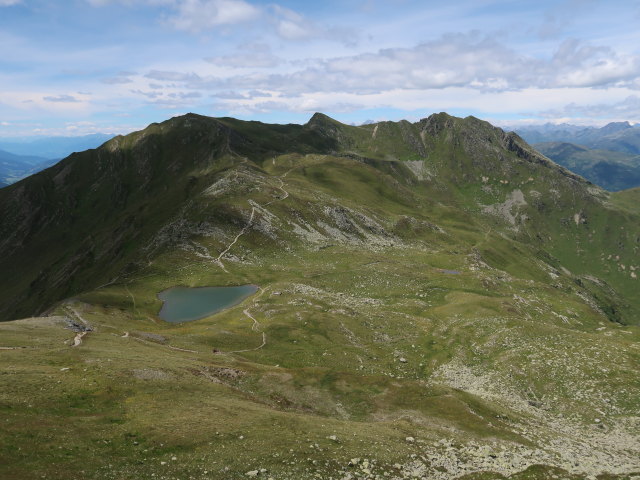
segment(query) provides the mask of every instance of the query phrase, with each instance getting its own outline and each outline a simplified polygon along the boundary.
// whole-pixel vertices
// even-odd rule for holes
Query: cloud
[[[270,93],[257,90],[250,90],[249,92],[243,93],[235,91],[229,91],[217,92],[210,96],[222,100],[250,100],[256,98],[270,98],[274,96]]]
[[[593,9],[593,4],[597,3],[597,0],[565,0],[554,3],[552,8],[543,14],[543,20],[537,32],[539,38],[545,40],[558,37],[584,12],[588,12]]]
[[[276,4],[270,4],[266,6],[257,6],[245,0],[84,0],[94,7],[102,7],[112,4],[119,4],[131,7],[140,5],[147,6],[165,6],[170,12],[162,17],[163,23],[176,29],[196,33],[214,30],[215,28],[251,22],[256,22],[270,28],[282,39],[293,41],[302,41],[316,38],[335,41],[348,45],[354,45],[357,37],[353,29],[322,26],[295,11]],[[233,63],[230,58],[225,58],[226,62]],[[255,57],[252,63],[258,63]]]
[[[296,41],[307,40],[318,38],[337,41],[346,45],[355,45],[357,37],[354,30],[345,28],[329,27],[322,26],[312,21],[306,17],[290,9],[275,4],[270,6],[272,14],[271,22],[274,26],[276,34],[286,40]]]
[[[140,5],[147,6],[163,6],[171,8],[172,13],[164,18],[166,23],[177,29],[196,33],[216,27],[241,23],[256,19],[260,14],[260,9],[243,0],[86,0],[86,2],[95,7],[102,7],[112,4],[119,4],[131,7]]]
[[[146,97],[150,99],[154,99],[159,97],[164,94],[162,93],[164,92],[156,91],[146,92],[139,89],[134,89],[136,90],[130,90],[130,93],[132,93],[136,95],[141,95]]]
[[[274,19],[276,31],[280,37],[290,40],[297,40],[306,39],[318,35],[318,27],[303,16],[292,10],[273,4],[272,9],[274,13]]]
[[[217,66],[236,68],[273,68],[283,63],[283,60],[272,53],[269,46],[264,44],[249,44],[238,47],[238,52],[234,55],[216,56],[205,58],[206,61]]]
[[[559,109],[552,109],[541,112],[537,115],[543,118],[565,118],[569,117],[623,119],[628,120],[640,121],[640,97],[636,95],[631,95],[621,101],[612,103],[588,104],[584,104],[570,103]]]
[[[171,93],[167,95],[167,97],[175,99],[184,99],[182,100],[190,99],[201,98],[202,94],[198,92],[178,92],[176,93]]]
[[[154,105],[163,108],[180,108],[194,105],[197,100],[204,96],[200,92],[194,91],[185,91],[167,92],[159,90],[145,91],[138,89],[130,90],[131,94],[143,96],[147,99],[146,103]]]
[[[22,0],[0,0],[0,7],[4,7],[16,5],[20,3],[21,3]]]
[[[362,95],[398,89],[405,90],[440,89],[455,87],[467,87],[483,92],[516,91],[528,88],[563,88],[624,86],[630,88],[640,88],[640,56],[633,54],[619,54],[609,47],[586,45],[576,40],[565,40],[550,58],[544,59],[523,55],[500,43],[493,37],[472,32],[467,34],[447,34],[436,40],[420,44],[411,48],[387,48],[376,52],[314,61],[308,66],[285,73],[261,73],[253,72],[224,77],[167,71],[151,71],[146,76],[151,79],[177,82],[189,89],[221,90],[256,89],[279,92],[284,95],[292,96],[313,92],[348,92]]]
[[[175,4],[178,0],[85,0],[86,2],[95,7],[103,7],[112,4],[122,4],[128,6],[133,6],[142,4],[145,5],[157,6],[166,5],[170,5]]]
[[[257,90],[252,90],[246,93],[251,98],[258,98],[262,97],[265,98],[269,98],[273,96],[271,93]]]
[[[133,81],[130,77],[136,74],[133,72],[122,71],[111,77],[103,78],[102,83],[113,85],[133,83]]]
[[[223,100],[238,100],[243,99],[243,100],[248,98],[247,96],[239,92],[231,91],[224,91],[222,92],[218,92],[210,96]]]
[[[578,87],[582,86],[597,87],[626,81],[631,86],[640,78],[640,55],[619,55],[609,47],[599,46],[580,45],[580,42],[574,39],[568,39],[562,43],[548,66],[551,70],[549,74],[554,81],[554,86],[565,86]],[[556,73],[554,77],[553,73],[554,69]]]
[[[218,26],[231,25],[251,21],[259,17],[261,11],[252,5],[242,0],[183,0],[176,3],[177,13],[168,19],[168,23],[180,30],[184,30],[192,32],[200,32],[204,30],[208,30]]]
[[[197,83],[202,81],[202,78],[198,75],[194,73],[184,73],[173,71],[168,71],[152,70],[145,75],[145,77],[153,80],[162,81],[180,82],[189,83]]]
[[[81,101],[79,100],[73,96],[65,94],[57,96],[46,96],[42,99],[48,102],[63,103],[77,103]]]

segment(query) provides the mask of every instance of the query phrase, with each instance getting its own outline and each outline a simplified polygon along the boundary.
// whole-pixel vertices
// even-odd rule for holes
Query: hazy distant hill
[[[537,150],[561,165],[582,176],[596,184],[610,191],[618,191],[640,186],[640,155],[637,155],[615,151],[590,149],[583,146],[565,142],[546,142],[533,145]]]
[[[37,156],[18,155],[0,150],[0,187],[8,185],[18,180],[52,165],[52,164],[58,161]]]
[[[594,127],[581,127],[565,124],[556,125],[548,124],[536,126],[519,127],[514,129],[519,135],[529,143],[533,144],[547,142],[565,142],[572,143],[598,150],[608,150],[640,155],[640,125],[632,125],[628,122],[614,122],[600,128]]]
[[[75,152],[79,152],[98,147],[114,136],[106,134],[93,134],[79,137],[31,137],[25,138],[0,140],[0,188],[37,172],[52,165],[61,159]]]
[[[16,139],[0,139],[0,149],[19,155],[29,155],[47,158],[55,158],[60,159],[69,155],[74,152],[79,152],[90,149],[96,148],[114,136],[110,134],[101,134],[100,133],[82,136],[72,137],[59,137],[54,136],[33,138],[27,137]]]

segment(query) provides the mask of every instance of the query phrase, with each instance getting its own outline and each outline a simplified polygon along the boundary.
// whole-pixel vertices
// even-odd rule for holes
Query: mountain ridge
[[[556,476],[576,480],[592,475],[621,480],[640,471],[637,419],[638,403],[638,254],[640,238],[637,190],[609,193],[566,171],[513,135],[475,119],[436,114],[421,122],[388,122],[353,128],[318,115],[310,125],[271,125],[190,114],[109,141],[100,148],[73,155],[45,171],[0,190],[0,316],[0,355],[7,357],[7,375],[0,375],[1,411],[6,413],[0,438],[0,475],[10,478],[67,478],[74,471],[86,478],[240,478],[266,475],[285,480],[305,478],[434,478],[438,480],[500,478],[535,480]],[[175,287],[250,285],[259,290],[241,304],[199,320],[177,324],[161,320],[159,292]]]
[[[130,207],[142,212],[149,212],[157,229],[164,219],[160,210],[149,202],[149,192],[163,191],[161,203],[167,202],[165,214],[170,215],[212,176],[251,158],[258,169],[270,158],[290,152],[298,154],[337,154],[358,151],[368,163],[404,179],[409,178],[406,161],[419,161],[438,172],[438,184],[456,189],[471,183],[490,191],[493,187],[483,184],[478,173],[523,177],[522,169],[529,171],[541,166],[574,182],[591,203],[599,204],[605,195],[584,179],[559,166],[530,147],[516,134],[503,131],[475,118],[458,119],[440,112],[417,122],[380,123],[359,127],[347,126],[320,114],[315,114],[307,125],[268,125],[257,122],[242,122],[232,119],[213,119],[195,114],[174,118],[160,124],[152,124],[145,130],[110,140],[98,149],[72,155],[55,166],[4,189],[0,195],[0,206],[4,206],[4,222],[0,229],[5,239],[0,246],[4,253],[18,251],[25,242],[37,245],[40,234],[52,225],[47,218],[56,219],[59,238],[55,243],[68,244],[65,240],[78,225],[87,233],[99,228],[104,244],[115,248],[108,256],[89,234],[75,256],[67,252],[66,269],[76,270],[79,266],[75,264],[91,252],[104,261],[109,255],[118,257],[124,238],[152,235],[151,230],[132,231],[138,217],[141,222],[147,213],[132,213],[126,222],[124,212]],[[61,196],[43,211],[38,206],[49,193],[54,194],[60,190]],[[50,274],[44,269],[31,280],[32,286],[45,283]],[[106,266],[98,281],[107,283],[115,273],[112,265]],[[99,226],[104,221],[117,221],[112,228],[122,234],[109,234]],[[22,211],[26,217],[15,223],[13,210]],[[99,216],[82,214],[96,208],[101,212]],[[180,147],[180,154],[172,157],[168,153]],[[505,188],[510,182],[504,178],[501,185]],[[202,172],[187,176],[187,170]],[[515,163],[506,158],[514,154]]]

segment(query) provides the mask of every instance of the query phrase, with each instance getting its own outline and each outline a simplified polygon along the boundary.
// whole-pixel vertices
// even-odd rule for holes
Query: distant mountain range
[[[536,149],[552,160],[598,185],[610,191],[618,191],[640,186],[640,156],[616,151],[607,150],[591,149],[575,144],[563,142],[545,142],[534,144]]]
[[[519,127],[513,130],[530,144],[548,142],[563,142],[572,143],[593,149],[614,151],[640,155],[640,125],[632,125],[628,122],[614,122],[600,128],[594,127],[582,127],[566,124],[556,125],[548,124],[535,126]]]
[[[52,159],[62,159],[74,152],[79,152],[97,147],[113,137],[115,135],[98,133],[89,135],[72,137],[54,136],[46,136],[0,139],[0,150],[4,150],[19,155],[30,155]]]
[[[514,129],[520,136],[542,153],[561,165],[581,175],[590,181],[610,191],[617,191],[640,186],[640,125],[632,125],[628,122],[613,122],[601,128],[591,127],[583,127],[565,124],[557,125],[549,124],[517,128]]]
[[[114,136],[107,134],[93,134],[85,136],[73,137],[32,137],[0,140],[0,188],[33,174],[50,166],[74,152],[79,152],[98,147]]]
[[[49,159],[37,156],[17,155],[0,149],[0,187],[8,185],[27,176],[37,172],[52,165],[58,161],[57,159]]]

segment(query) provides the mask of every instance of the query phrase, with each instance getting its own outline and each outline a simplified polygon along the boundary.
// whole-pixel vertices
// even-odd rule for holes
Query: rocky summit
[[[366,479],[627,479],[640,477],[640,295],[640,188],[610,193],[551,161],[516,135],[472,117],[461,119],[440,112],[414,123],[404,121],[348,126],[317,112],[305,125],[278,125],[186,114],[73,155],[45,170],[0,190],[0,478],[6,479]],[[173,287],[219,287],[255,285],[241,302],[199,319],[175,324],[160,319],[160,293]]]

